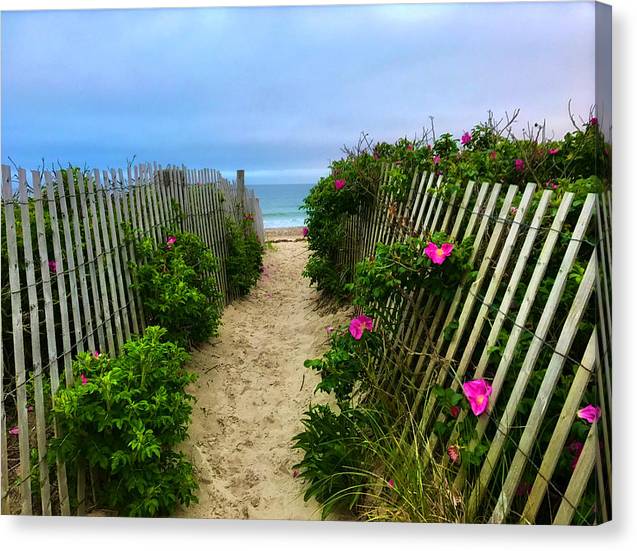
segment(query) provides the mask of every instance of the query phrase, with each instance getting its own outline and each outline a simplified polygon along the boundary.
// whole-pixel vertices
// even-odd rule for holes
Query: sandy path
[[[179,512],[178,516],[196,518],[319,519],[316,501],[303,502],[301,482],[292,476],[292,465],[298,461],[301,452],[290,448],[291,437],[302,429],[301,417],[310,401],[321,400],[312,393],[318,379],[315,373],[303,367],[303,361],[320,353],[325,348],[326,326],[337,323],[338,315],[316,311],[315,294],[301,274],[307,258],[307,250],[304,241],[277,242],[274,250],[268,250],[264,259],[265,271],[257,287],[247,298],[237,301],[225,310],[220,336],[194,352],[190,367],[200,376],[192,391],[197,397],[189,439],[184,448],[196,467],[200,482],[199,503]]]

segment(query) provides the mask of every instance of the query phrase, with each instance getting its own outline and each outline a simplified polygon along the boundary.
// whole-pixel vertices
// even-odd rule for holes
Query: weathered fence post
[[[237,195],[241,213],[241,215],[245,215],[245,171],[242,169],[236,171]]]

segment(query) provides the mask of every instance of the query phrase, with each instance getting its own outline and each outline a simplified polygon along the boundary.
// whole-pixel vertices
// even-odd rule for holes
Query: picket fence
[[[373,193],[374,201],[344,220],[346,231],[337,261],[340,271],[351,279],[357,262],[373,255],[378,242],[390,244],[409,235],[427,236],[443,230],[458,242],[473,235],[474,243],[472,262],[478,276],[458,288],[452,301],[439,300],[421,291],[392,300],[383,307],[400,318],[387,340],[385,388],[388,394],[406,399],[428,441],[429,451],[448,463],[445,451],[451,442],[441,442],[433,428],[435,422],[450,419],[436,407],[436,395],[428,391],[436,384],[458,390],[463,381],[487,376],[493,388],[487,413],[475,419],[476,444],[488,431],[491,437],[488,451],[470,481],[464,464],[454,476],[453,490],[466,499],[463,505],[468,516],[492,523],[514,522],[567,524],[580,521],[576,510],[589,483],[596,485],[596,522],[611,519],[611,193],[590,194],[579,204],[572,193],[561,193],[530,183],[524,187],[471,183],[448,199],[435,191],[443,184],[441,175],[414,173],[406,199],[396,200],[387,189],[391,171],[385,167]],[[566,488],[554,483],[554,477],[586,390],[595,387],[602,413],[599,421],[592,425]],[[558,419],[544,418],[557,387],[567,394]],[[585,268],[575,294],[567,297],[564,292],[576,262]],[[569,308],[565,322],[557,327],[552,323],[558,306]],[[505,348],[497,366],[489,366],[492,349],[498,343]],[[532,307],[543,307],[539,321],[533,328],[527,319]],[[550,292],[544,305],[537,305],[539,288],[550,284]],[[579,323],[593,309],[596,323],[592,331]],[[551,435],[547,446],[537,454],[539,432]],[[539,390],[530,397],[529,379],[541,376]],[[576,336],[579,343],[586,342],[584,353],[575,358],[573,347]],[[525,354],[517,374],[510,368],[516,354]],[[556,273],[546,273],[553,254],[560,265]],[[514,443],[514,457],[504,458],[503,446]],[[520,482],[531,473],[533,483],[525,488]],[[510,334],[503,344],[501,330],[506,326]],[[525,297],[517,304],[514,298],[521,289]],[[532,407],[519,411],[523,400]],[[542,352],[549,360],[540,363]]]
[[[14,171],[2,164],[2,245],[3,261],[2,311],[1,466],[1,513],[82,515],[87,510],[86,472],[76,472],[74,488],[69,484],[65,464],[57,463],[53,477],[47,462],[47,442],[57,429],[50,422],[46,404],[61,385],[74,382],[71,366],[75,354],[88,349],[116,353],[131,335],[144,329],[142,306],[134,290],[129,263],[135,263],[135,249],[127,236],[131,229],[137,237],[151,237],[158,243],[164,241],[169,227],[198,234],[219,259],[219,268],[214,275],[227,304],[237,296],[228,280],[224,261],[227,256],[226,220],[250,220],[262,243],[264,239],[263,221],[257,197],[244,185],[244,171],[237,171],[236,183],[226,180],[218,170],[142,164],[117,170],[78,172],[75,184],[70,171]],[[71,506],[70,490],[76,491],[75,507]],[[7,420],[16,425],[8,435]]]

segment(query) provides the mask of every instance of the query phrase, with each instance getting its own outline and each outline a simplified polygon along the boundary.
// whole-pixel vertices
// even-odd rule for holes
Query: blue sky
[[[585,117],[595,100],[594,4],[586,3],[480,4],[123,10],[2,13],[2,162],[10,157],[24,168],[36,168],[41,162],[110,167],[125,166],[126,158],[218,168],[231,175],[236,168],[246,168],[248,184],[283,182],[310,183],[325,171],[330,160],[339,157],[341,145],[354,143],[363,130],[375,139],[392,141],[404,135],[413,136],[434,116],[437,132],[450,131],[457,135],[485,117],[490,108],[498,115],[521,107],[518,134],[528,121],[545,120],[557,136],[571,128],[566,105],[571,98],[575,112]]]

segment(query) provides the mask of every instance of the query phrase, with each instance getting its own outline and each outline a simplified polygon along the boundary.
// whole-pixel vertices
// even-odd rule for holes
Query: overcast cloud
[[[585,117],[594,102],[594,4],[581,3],[429,5],[274,8],[234,8],[2,13],[2,162],[10,157],[25,168],[36,168],[44,157],[47,165],[56,162],[103,167],[124,166],[127,158],[219,168],[231,175],[236,168],[246,168],[248,182],[313,182],[340,153],[341,145],[354,143],[362,130],[377,140],[392,140],[419,132],[433,115],[438,133],[449,130],[458,136],[493,109],[497,115],[521,107],[519,133],[528,121],[545,120],[557,136],[571,128],[566,105],[571,98],[575,112]]]

